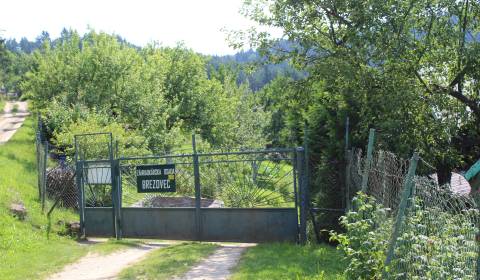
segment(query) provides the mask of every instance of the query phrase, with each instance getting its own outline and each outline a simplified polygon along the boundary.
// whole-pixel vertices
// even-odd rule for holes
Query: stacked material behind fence
[[[37,163],[38,185],[39,196],[42,205],[42,209],[50,211],[51,210],[58,206],[70,208],[78,208],[78,192],[75,183],[75,171],[66,160],[67,159],[58,156],[56,148],[50,144],[42,137],[41,130],[38,130],[36,137],[36,153]]]

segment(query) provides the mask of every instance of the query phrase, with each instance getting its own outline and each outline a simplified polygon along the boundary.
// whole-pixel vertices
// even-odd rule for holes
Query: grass
[[[14,104],[12,109],[12,113],[18,113],[19,109],[19,108],[18,104]]]
[[[155,279],[170,279],[171,277],[180,275],[188,271],[190,267],[213,252],[217,246],[213,244],[205,243],[183,243],[180,244],[156,250],[148,254],[144,260],[124,270],[120,274],[119,279],[140,279],[144,280]]]
[[[328,280],[337,280],[344,279],[343,272],[346,266],[341,253],[334,248],[327,245],[314,245],[302,246],[286,243],[275,243],[273,244],[261,244],[246,251],[243,256],[233,275],[232,280],[259,279],[305,279]]]
[[[110,239],[106,242],[98,243],[90,248],[90,251],[102,255],[107,255],[119,250],[128,249],[133,248],[131,247],[136,247],[144,243],[145,242],[141,240],[131,239],[126,239],[118,240],[114,239]]]
[[[6,102],[4,98],[0,96],[0,113],[3,113],[5,106]]]
[[[34,136],[34,123],[32,118],[28,118],[24,124],[7,144],[0,145],[0,279],[4,280],[15,279],[30,279],[41,278],[57,270],[87,253],[87,246],[81,246],[74,240],[68,237],[61,236],[55,233],[63,230],[57,222],[61,220],[68,221],[79,219],[75,213],[62,209],[56,209],[52,214],[52,233],[48,240],[46,232],[48,222],[45,214],[42,214],[38,196]],[[11,215],[8,210],[11,203],[23,203],[28,213],[24,221],[18,220]]]

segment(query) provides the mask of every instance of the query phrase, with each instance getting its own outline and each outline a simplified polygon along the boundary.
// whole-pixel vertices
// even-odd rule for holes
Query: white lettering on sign
[[[165,172],[162,174],[166,175],[175,174],[175,169],[166,169],[162,170]]]
[[[163,174],[160,172],[163,170],[159,169],[137,169],[137,176],[148,176],[155,175],[159,175]]]
[[[150,180],[146,179],[148,180],[142,180],[142,189],[147,190],[166,189],[170,189],[170,187],[169,180],[156,180],[154,179]]]

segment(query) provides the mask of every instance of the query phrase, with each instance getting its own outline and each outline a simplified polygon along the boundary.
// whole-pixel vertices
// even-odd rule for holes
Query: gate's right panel
[[[202,208],[201,214],[202,218],[202,234],[201,239],[207,241],[221,241],[244,242],[265,242],[284,241],[295,242],[297,238],[297,214],[295,208]]]

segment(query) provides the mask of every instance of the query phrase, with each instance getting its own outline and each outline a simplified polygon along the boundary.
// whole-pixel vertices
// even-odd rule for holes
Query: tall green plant
[[[381,279],[381,276],[386,255],[385,254],[392,228],[392,221],[388,216],[387,210],[375,201],[375,198],[368,196],[360,192],[354,199],[352,203],[354,210],[348,212],[345,216],[341,217],[340,223],[345,229],[345,233],[339,234],[332,231],[331,240],[339,243],[339,249],[344,252],[348,262],[348,266],[345,272],[348,279]]]

